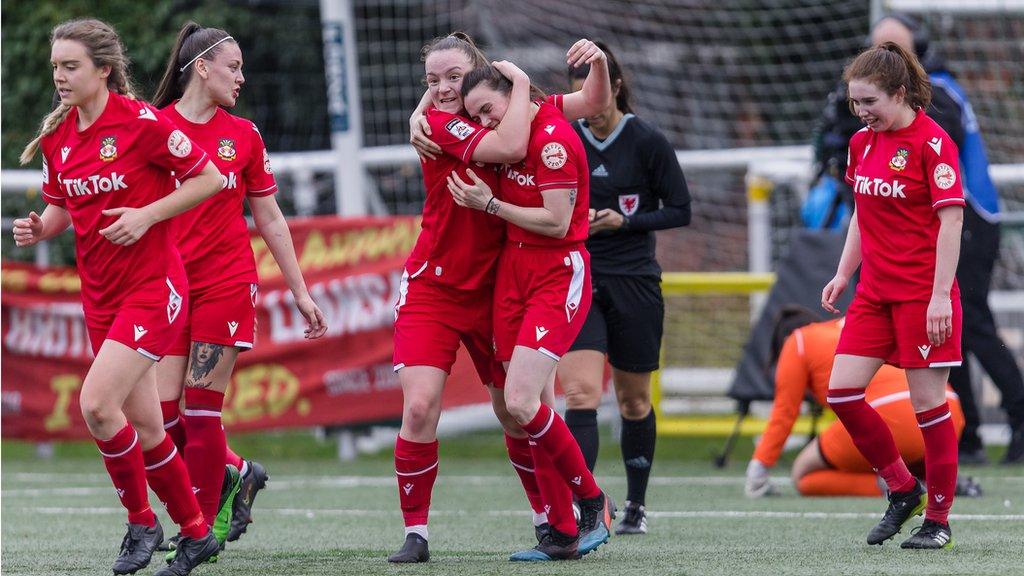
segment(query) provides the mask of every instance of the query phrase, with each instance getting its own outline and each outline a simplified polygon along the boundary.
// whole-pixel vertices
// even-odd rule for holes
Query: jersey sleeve
[[[937,127],[934,131],[926,132],[923,138],[927,139],[922,148],[924,168],[924,173],[930,192],[933,211],[946,206],[965,205],[958,157],[959,153],[957,146],[950,136]]]
[[[647,141],[646,151],[648,175],[650,183],[652,189],[666,206],[686,207],[688,211],[691,203],[691,196],[683,173],[673,148],[666,138],[659,132],[652,132]]]
[[[209,160],[209,156],[202,148],[195,144],[165,115],[157,112],[141,102],[140,106],[146,106],[150,114],[140,113],[139,117],[131,121],[142,123],[140,142],[146,155],[151,163],[173,172],[177,181],[183,181],[195,175],[203,169]]]
[[[576,138],[575,134],[569,126],[565,125],[552,133],[552,136],[544,141],[539,150],[539,157],[535,159],[537,167],[536,178],[536,185],[539,191],[554,189],[571,189],[578,188],[578,164],[587,160],[578,158],[576,152],[573,147],[569,145],[570,140],[563,130],[568,131]],[[531,151],[534,155],[538,152]]]
[[[435,143],[446,153],[465,163],[471,162],[473,153],[483,138],[490,130],[457,115],[445,113],[437,110],[430,110],[426,116],[432,132],[430,139]]]
[[[244,178],[248,197],[259,197],[271,195],[279,190],[274,176],[266,146],[256,126],[252,125],[251,149],[248,163],[244,169]]]
[[[794,424],[799,414],[801,404],[807,388],[810,375],[802,350],[802,332],[798,329],[786,339],[777,364],[775,379],[775,395],[768,423],[753,456],[768,467],[774,466],[782,452],[786,441],[790,435]]]
[[[564,94],[553,94],[547,96],[544,101],[558,108],[559,110],[564,112]]]
[[[50,160],[50,154],[45,146],[40,146],[42,154],[42,186],[41,190],[43,199],[48,203],[60,207],[65,207],[65,197],[64,192],[60,186]]]
[[[864,129],[854,134],[850,139],[847,151],[847,166],[845,176],[846,182],[851,186],[855,184],[855,179],[856,169],[864,153],[864,146],[867,136],[867,129]]]

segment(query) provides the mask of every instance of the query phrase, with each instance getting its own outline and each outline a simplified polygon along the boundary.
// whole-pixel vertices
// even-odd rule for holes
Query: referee
[[[589,468],[593,471],[598,452],[597,408],[600,403],[606,353],[613,370],[613,379],[622,423],[621,446],[627,477],[627,498],[624,518],[616,529],[617,534],[646,534],[645,495],[654,454],[656,430],[650,395],[650,376],[658,367],[664,319],[664,305],[660,285],[661,269],[655,258],[655,231],[684,226],[691,222],[690,195],[672,146],[656,128],[632,114],[630,92],[615,57],[602,42],[597,43],[607,56],[614,103],[599,114],[573,124],[586,148],[590,177],[590,236],[585,244],[591,256],[593,303],[585,323],[570,351],[558,363],[558,377],[567,400],[566,422],[581,448]],[[588,71],[586,66],[568,70],[573,90],[579,89]]]

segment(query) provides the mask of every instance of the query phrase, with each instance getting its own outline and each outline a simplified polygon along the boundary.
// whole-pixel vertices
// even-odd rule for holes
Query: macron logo
[[[544,328],[544,327],[537,326],[536,328],[535,326],[536,336],[536,340],[539,341],[549,332],[549,330]]]
[[[922,345],[917,347],[923,359],[927,359],[931,349],[931,345]]]
[[[936,501],[940,503],[944,501],[945,497],[945,496],[941,494],[937,494],[935,497]]]
[[[61,154],[62,162],[66,162],[69,154],[71,150],[71,147],[67,146],[61,148]]]
[[[156,121],[156,118],[153,112],[149,108],[144,106],[139,113],[138,119],[145,119],[153,121]]]
[[[941,154],[942,139],[939,137],[935,137],[930,140],[926,143],[933,149],[937,156]]]
[[[143,327],[139,325],[134,325],[134,339],[136,342],[145,335],[148,331]]]
[[[410,495],[414,487],[414,483],[406,483],[402,488],[406,495]]]
[[[545,132],[546,132],[550,135],[552,134],[555,128],[555,125],[548,125],[544,128]]]
[[[239,325],[238,322],[233,322],[229,321],[227,323],[229,330],[231,336],[234,336],[237,329]]]
[[[581,476],[575,476],[571,481],[574,485],[580,486],[582,480]]]

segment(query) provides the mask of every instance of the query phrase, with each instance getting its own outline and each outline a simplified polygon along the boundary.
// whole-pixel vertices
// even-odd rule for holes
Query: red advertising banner
[[[309,290],[324,314],[330,330],[315,342],[303,339],[304,322],[264,241],[256,234],[251,238],[260,278],[256,348],[240,355],[224,405],[224,425],[233,431],[325,425],[346,425],[401,419],[402,394],[392,367],[392,328],[402,266],[419,233],[419,219],[411,217],[347,219],[324,217],[289,221],[296,250]],[[2,266],[2,353],[0,369],[2,380],[2,436],[29,439],[88,438],[88,433],[78,406],[78,393],[92,358],[79,297],[79,280],[74,268],[41,268],[5,261]],[[489,401],[463,349],[445,389],[444,407]]]

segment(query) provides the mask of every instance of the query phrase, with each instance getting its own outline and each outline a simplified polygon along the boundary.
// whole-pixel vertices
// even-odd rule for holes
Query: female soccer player
[[[256,304],[258,276],[243,210],[244,200],[248,200],[256,226],[278,264],[298,308],[306,320],[305,338],[320,338],[327,328],[320,310],[309,295],[298,264],[287,223],[274,197],[277,187],[260,133],[252,122],[225,111],[235,105],[244,81],[242,53],[236,41],[222,29],[204,28],[191,20],[180,29],[153,103],[197,145],[216,154],[211,158],[226,185],[221,192],[175,219],[177,242],[189,281],[189,310],[184,329],[157,369],[165,427],[180,428],[173,423],[184,421],[185,459],[201,507],[220,543],[236,540],[248,527],[253,499],[269,477],[259,462],[245,461],[228,448],[221,420],[222,403],[239,352],[253,348],[256,332]],[[229,466],[229,492],[223,512],[218,510],[226,461]],[[177,413],[184,384],[184,419]]]
[[[656,428],[650,393],[650,375],[658,366],[665,310],[660,287],[661,268],[655,258],[655,231],[688,225],[690,218],[690,195],[672,146],[656,128],[633,115],[631,107],[630,89],[615,58],[603,44],[598,44],[606,54],[615,100],[602,112],[573,124],[585,147],[590,171],[590,227],[586,247],[591,256],[594,296],[592,307],[575,342],[558,363],[558,377],[566,397],[566,423],[579,444],[589,467],[592,472],[598,456],[597,408],[600,404],[606,353],[613,368],[613,380],[622,423],[621,448],[627,477],[627,495],[624,518],[616,528],[616,534],[646,534],[645,495],[655,451]],[[581,84],[586,68],[569,69],[569,78],[574,90]]]
[[[104,22],[86,19],[61,23],[52,32],[51,65],[61,104],[43,120],[39,135],[22,152],[21,163],[28,163],[40,147],[43,154],[43,196],[48,205],[41,216],[34,214],[14,222],[14,238],[20,247],[51,238],[73,224],[76,238],[76,256],[86,323],[95,359],[81,387],[80,403],[84,419],[99,448],[121,502],[128,511],[128,530],[112,569],[115,574],[133,573],[147,565],[164,534],[148,502],[147,479],[183,535],[175,562],[157,573],[161,575],[183,575],[218,551],[218,545],[192,492],[187,468],[162,425],[153,367],[181,331],[188,302],[188,281],[167,220],[220,191],[221,179],[206,153],[153,108],[133,97],[123,46],[115,30]],[[182,184],[175,191],[174,177]]]
[[[783,310],[773,335],[770,362],[775,368],[775,396],[769,421],[748,466],[745,492],[748,497],[759,497],[771,491],[767,471],[776,464],[799,413],[802,402],[809,394],[824,406],[835,351],[845,319],[817,322],[810,311],[799,308]],[[791,477],[799,493],[806,496],[877,496],[881,494],[877,480],[869,462],[860,454],[842,423],[837,421],[828,426],[820,435],[805,446],[793,462]],[[896,440],[899,453],[911,469],[923,471],[924,445],[913,410],[905,372],[892,366],[882,366],[867,386],[865,401],[877,410]],[[964,428],[964,420],[957,396],[947,386],[945,393],[957,433]]]
[[[589,195],[586,158],[581,141],[558,108],[543,100],[531,107],[530,142],[525,159],[505,166],[499,179],[501,200],[495,197],[490,186],[469,169],[470,185],[455,173],[448,177],[448,186],[457,204],[506,219],[508,239],[501,254],[495,291],[494,318],[496,358],[508,366],[504,394],[507,411],[530,436],[538,484],[547,506],[551,530],[534,549],[514,554],[511,560],[550,560],[578,558],[608,540],[612,505],[595,480],[562,418],[541,400],[544,391],[554,379],[557,360],[566,353],[579,332],[591,304],[591,278],[587,269],[589,256],[583,243],[587,236]],[[513,85],[492,67],[479,67],[465,76],[461,90],[467,112],[483,126],[492,128],[505,122]],[[580,520],[578,526],[572,514],[571,494],[580,499]],[[554,478],[539,471],[546,469],[558,472]]]
[[[895,535],[910,518],[928,505],[922,527],[901,545],[905,548],[947,548],[953,545],[948,519],[957,475],[957,437],[944,391],[950,367],[960,365],[961,308],[956,276],[964,202],[955,143],[924,111],[930,99],[930,82],[915,57],[891,42],[863,51],[844,71],[850,103],[856,115],[868,126],[851,137],[846,179],[853,187],[856,207],[837,273],[822,291],[821,306],[836,314],[835,302],[861,263],[860,280],[837,347],[827,399],[860,451],[888,484],[890,504],[883,518],[868,534],[868,544],[880,544]],[[865,400],[864,389],[884,362],[906,369],[911,399],[925,443],[927,490],[909,471],[880,415]]]
[[[546,524],[545,506],[534,479],[534,466],[526,435],[505,410],[502,389],[505,371],[493,358],[492,302],[497,262],[504,238],[504,223],[490,215],[457,207],[446,189],[446,179],[451,172],[465,174],[470,162],[476,163],[482,177],[496,187],[499,172],[482,164],[520,161],[525,154],[529,132],[529,78],[511,63],[498,63],[499,69],[512,79],[512,97],[507,121],[493,130],[485,129],[463,116],[463,101],[459,92],[464,75],[488,61],[465,33],[455,33],[427,44],[422,50],[428,91],[412,119],[413,139],[431,147],[421,152],[426,196],[421,233],[406,266],[396,310],[394,364],[402,386],[404,402],[402,426],[395,445],[395,464],[406,535],[402,548],[388,559],[393,562],[422,562],[429,559],[427,520],[432,489],[438,466],[436,431],[440,413],[443,387],[461,341],[468,350],[482,382],[488,387],[494,408],[505,429],[509,457],[529,497],[539,535]],[[569,64],[593,63],[595,78],[583,91],[558,98],[567,114],[584,115],[599,110],[610,93],[606,72],[602,83],[603,55],[590,41],[580,40],[568,51]]]

